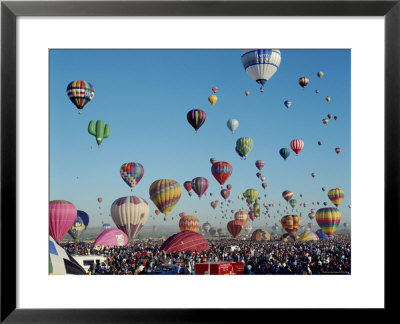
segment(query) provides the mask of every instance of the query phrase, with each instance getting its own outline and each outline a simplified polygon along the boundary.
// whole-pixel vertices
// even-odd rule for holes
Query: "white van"
[[[73,256],[76,261],[84,268],[87,273],[91,265],[95,265],[99,262],[101,267],[104,268],[108,268],[105,263],[105,262],[107,259],[106,257],[98,255],[86,255],[82,256]]]

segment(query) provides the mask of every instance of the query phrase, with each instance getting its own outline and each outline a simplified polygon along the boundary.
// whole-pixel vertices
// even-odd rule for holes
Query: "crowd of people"
[[[209,239],[210,250],[206,251],[190,251],[167,253],[159,249],[163,240],[132,241],[128,246],[111,248],[105,247],[94,247],[88,243],[62,243],[63,247],[73,256],[80,255],[100,255],[106,258],[103,264],[99,263],[91,265],[88,273],[92,275],[149,274],[156,272],[160,265],[167,264],[177,264],[179,274],[195,274],[195,265],[199,263],[228,261],[226,262],[244,262],[244,274],[305,274],[309,275],[320,274],[351,274],[351,247],[349,235],[344,235],[324,240],[304,242],[296,241],[283,242],[279,241],[273,241],[257,242],[248,240],[226,239]]]

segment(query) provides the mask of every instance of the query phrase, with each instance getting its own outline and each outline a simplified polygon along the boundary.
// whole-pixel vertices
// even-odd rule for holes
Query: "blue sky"
[[[176,225],[178,231],[178,213],[184,211],[199,218],[201,223],[208,221],[214,226],[226,228],[226,224],[233,216],[231,209],[237,210],[247,205],[236,197],[249,188],[256,188],[260,194],[261,211],[265,211],[263,203],[274,203],[276,208],[270,208],[270,218],[263,215],[252,223],[253,228],[264,227],[267,221],[270,227],[281,218],[276,211],[283,213],[287,204],[281,195],[284,190],[291,190],[298,202],[307,202],[307,207],[296,207],[302,214],[303,224],[310,222],[307,216],[311,208],[321,208],[324,201],[333,206],[327,196],[328,189],[340,187],[346,194],[339,208],[342,214],[341,228],[344,222],[350,222],[350,191],[351,125],[350,50],[281,50],[282,59],[279,69],[266,84],[264,93],[260,93],[259,86],[243,69],[240,58],[241,50],[50,50],[50,200],[61,199],[71,201],[79,209],[86,211],[90,217],[90,226],[100,226],[102,221],[113,224],[110,214],[110,206],[115,199],[132,194],[146,199],[150,205],[150,216],[146,225]],[[149,198],[149,187],[153,181],[163,178],[174,179],[181,184],[183,192],[180,200],[164,223],[163,215],[155,216],[155,206]],[[209,202],[216,200],[222,201],[220,185],[211,174],[210,157],[229,162],[233,167],[233,174],[226,183],[232,185],[230,200],[234,201],[228,207],[212,209]],[[86,80],[94,85],[95,97],[83,110],[81,116],[66,94],[66,87],[72,80]],[[132,192],[119,175],[120,166],[127,162],[139,162],[145,167],[145,175]],[[194,193],[190,198],[183,187],[183,182],[199,176],[206,177],[210,183],[208,194],[200,199]],[[94,137],[87,132],[89,120],[102,120],[111,126],[111,135],[98,147]],[[207,120],[197,134],[187,121],[186,114],[190,109],[203,109],[207,114]],[[253,137],[254,146],[247,159],[242,161],[235,151],[235,142],[240,137]],[[278,153],[280,148],[289,146],[290,140],[300,137],[304,142],[304,147],[297,157],[293,151],[285,162]],[[260,159],[266,161],[261,173],[266,177],[267,189],[263,190],[254,162]],[[213,108],[207,100],[213,86],[218,86],[218,101]],[[225,123],[232,118],[239,120],[240,126],[233,135]],[[300,76],[309,76],[310,83],[304,90],[297,84]],[[338,120],[330,119],[328,125],[323,125],[322,120],[329,113],[338,116]],[[288,110],[283,103],[286,99],[292,101],[292,105]],[[325,72],[322,80],[317,77],[317,71]],[[333,150],[339,146],[343,151],[337,155]],[[100,210],[96,197],[103,197]],[[325,102],[325,96],[331,96],[331,102]],[[228,219],[222,219],[226,208]],[[244,94],[245,90],[251,91],[249,97]],[[310,177],[313,171],[317,174],[316,178]],[[319,207],[311,203],[321,201]]]

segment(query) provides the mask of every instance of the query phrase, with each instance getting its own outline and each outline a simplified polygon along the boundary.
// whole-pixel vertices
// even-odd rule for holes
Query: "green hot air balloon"
[[[247,199],[252,203],[255,203],[258,197],[258,190],[256,189],[247,189],[243,194],[243,196]]]
[[[257,217],[261,216],[260,215],[260,206],[258,202],[256,201],[253,205],[254,212],[254,216]]]
[[[295,208],[295,207],[297,204],[297,200],[293,199],[289,200],[289,204],[293,207],[291,208]]]
[[[96,126],[93,120],[91,120],[88,126],[88,131],[91,135],[95,136],[99,148],[104,138],[108,138],[110,135],[110,128],[109,124],[104,125],[104,123],[101,119],[96,121]]]
[[[280,154],[282,158],[284,158],[285,161],[289,156],[290,154],[290,152],[289,148],[281,148],[279,151]]]

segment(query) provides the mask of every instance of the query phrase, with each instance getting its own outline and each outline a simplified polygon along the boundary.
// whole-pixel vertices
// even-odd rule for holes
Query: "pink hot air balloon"
[[[105,230],[95,239],[94,246],[105,246],[109,247],[120,246],[126,246],[128,242],[128,236],[122,231],[118,229],[114,228],[110,228]]]
[[[218,91],[218,87],[215,86],[213,87],[212,88],[213,93],[216,93]]]
[[[255,163],[255,166],[260,170],[265,166],[265,162],[261,160],[257,160]]]
[[[298,153],[302,150],[304,146],[304,142],[300,139],[295,139],[291,141],[290,144],[291,149],[298,155]]]
[[[248,96],[250,93],[250,91],[245,91],[245,95]]]
[[[58,242],[62,241],[61,240],[72,226],[77,216],[77,208],[70,202],[63,200],[56,200],[50,201],[49,208],[49,234]]]

